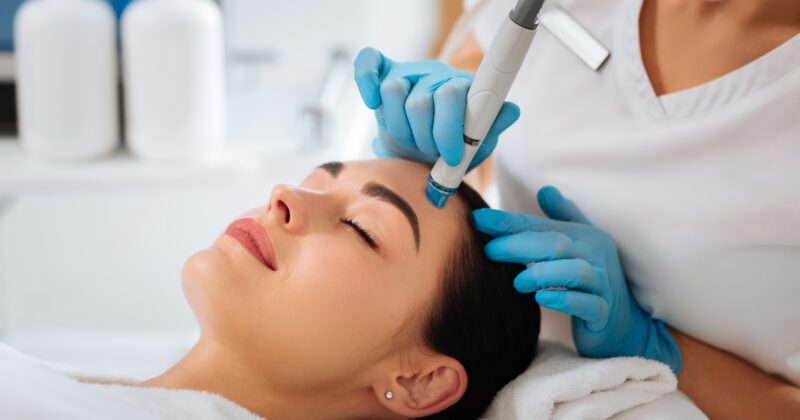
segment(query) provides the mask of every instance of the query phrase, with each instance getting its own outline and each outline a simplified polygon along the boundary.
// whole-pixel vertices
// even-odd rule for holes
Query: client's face
[[[389,159],[326,165],[312,172],[299,186],[276,185],[267,203],[242,215],[264,228],[275,257],[266,255],[266,263],[247,248],[247,236],[222,234],[210,248],[194,254],[185,264],[182,275],[185,294],[198,319],[203,337],[210,337],[265,376],[265,382],[302,391],[340,386],[369,373],[370,367],[399,353],[409,346],[419,346],[419,327],[438,288],[443,267],[463,229],[463,204],[455,200],[443,209],[436,209],[425,200],[424,189],[430,168],[416,163]]]

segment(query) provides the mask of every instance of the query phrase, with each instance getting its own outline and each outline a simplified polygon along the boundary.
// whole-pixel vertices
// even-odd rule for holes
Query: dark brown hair
[[[465,232],[453,246],[454,250],[445,266],[443,280],[424,329],[425,340],[437,352],[453,357],[464,366],[468,377],[468,386],[462,398],[451,407],[427,418],[468,420],[480,418],[498,391],[527,368],[536,355],[540,325],[540,310],[532,294],[522,294],[513,289],[513,279],[526,266],[518,264],[489,261],[484,252],[484,247],[492,238],[476,230],[471,211],[489,206],[474,189],[463,183],[456,194],[465,202]]]

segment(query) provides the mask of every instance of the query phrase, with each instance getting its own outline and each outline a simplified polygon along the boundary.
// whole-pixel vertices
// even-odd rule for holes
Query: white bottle
[[[225,107],[224,98],[224,51],[221,13],[217,5],[210,0],[136,0],[125,9],[121,19],[121,28],[126,125],[126,142],[132,153],[141,158],[177,162],[204,162],[216,160],[220,155],[224,138]]]
[[[117,148],[119,141],[117,90],[118,85],[115,16],[109,4],[101,0],[32,0],[22,4],[15,17],[15,51],[19,136],[23,147],[41,157],[64,160],[92,158],[107,154]]]

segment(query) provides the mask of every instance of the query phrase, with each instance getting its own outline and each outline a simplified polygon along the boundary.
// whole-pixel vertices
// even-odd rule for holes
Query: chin
[[[225,273],[230,273],[231,268],[226,256],[219,250],[213,247],[195,253],[184,263],[181,274],[181,282],[184,295],[200,326],[202,332],[210,327],[209,322],[216,318],[214,314],[215,308],[224,307],[224,303],[219,300],[228,294],[224,293],[226,286],[230,288],[230,284],[224,285]]]

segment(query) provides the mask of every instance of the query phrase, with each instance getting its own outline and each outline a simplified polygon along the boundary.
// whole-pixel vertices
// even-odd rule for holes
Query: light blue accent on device
[[[573,202],[564,198],[555,187],[543,187],[538,194],[539,205],[548,218],[488,209],[474,210],[473,215],[478,230],[496,237],[485,246],[485,253],[492,260],[525,264],[535,263],[522,271],[514,280],[514,288],[523,293],[536,293],[535,298],[540,305],[572,316],[573,339],[580,355],[593,357],[638,356],[660,361],[670,366],[675,373],[680,371],[682,363],[680,351],[662,321],[654,318],[640,306],[628,289],[615,242],[609,234],[593,227]],[[560,287],[567,290],[553,290]]]
[[[118,19],[121,15],[124,10],[131,2],[136,0],[111,0],[111,4],[113,8]]]
[[[447,199],[455,193],[458,189],[447,188],[439,184],[430,176],[429,176],[427,181],[426,196],[431,203],[438,208],[442,208],[446,203]]]

